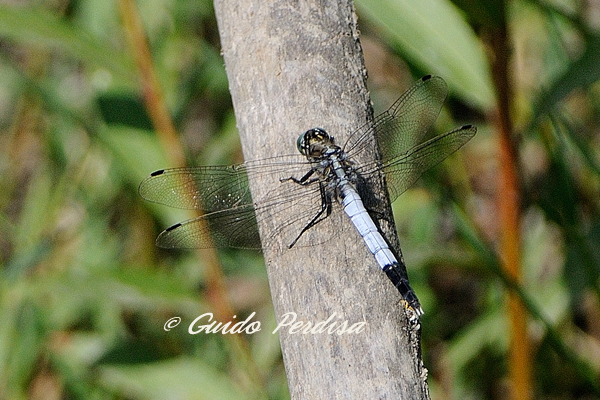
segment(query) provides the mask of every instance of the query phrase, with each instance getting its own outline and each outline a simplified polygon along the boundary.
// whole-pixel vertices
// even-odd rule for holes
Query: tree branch
[[[350,1],[308,0],[299,2],[252,0],[216,0],[215,5],[230,88],[245,156],[247,160],[294,153],[297,136],[312,127],[323,127],[342,144],[351,132],[373,117],[366,85],[366,76],[353,6]],[[273,301],[278,321],[287,313],[295,312],[298,320],[316,323],[334,315],[333,321],[365,322],[365,329],[359,334],[293,334],[286,328],[278,330],[292,398],[356,399],[379,398],[429,399],[425,372],[420,357],[419,326],[409,326],[398,293],[378,266],[341,208],[336,204],[331,217],[345,234],[344,240],[331,240],[324,244],[311,247],[268,249],[264,251]],[[280,194],[285,187],[272,177],[265,177],[264,182],[250,181],[254,200]],[[262,238],[281,223],[278,216],[259,221]],[[330,232],[319,224],[306,233],[321,238],[336,237],[336,232]],[[386,233],[394,241],[395,235],[388,229]]]

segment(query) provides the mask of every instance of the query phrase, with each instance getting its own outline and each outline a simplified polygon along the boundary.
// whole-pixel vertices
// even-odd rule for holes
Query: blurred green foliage
[[[162,228],[187,216],[182,212],[145,203],[137,196],[137,184],[152,171],[169,165],[144,107],[134,60],[126,42],[116,2],[78,0],[0,6],[0,359],[0,398],[167,399],[288,398],[277,336],[266,329],[246,337],[253,368],[236,359],[235,344],[216,334],[189,335],[182,326],[212,308],[206,299],[206,261],[195,252],[165,252],[154,247],[154,238]],[[450,84],[451,98],[439,121],[440,130],[461,123],[476,123],[480,132],[461,152],[430,173],[393,205],[411,281],[424,306],[423,345],[433,399],[505,398],[508,337],[504,296],[510,283],[498,269],[496,199],[497,149],[493,121],[497,89],[491,80],[484,28],[506,20],[512,37],[511,77],[516,141],[521,168],[523,286],[519,288],[532,316],[530,330],[534,351],[535,398],[600,398],[597,381],[600,376],[600,151],[600,86],[596,83],[600,73],[600,11],[597,4],[567,0],[494,2],[472,0],[356,1],[375,108],[380,110],[425,72],[440,75]],[[138,0],[139,7],[166,100],[192,164],[225,164],[242,161],[212,5],[208,0]],[[219,254],[235,311],[245,317],[254,311],[264,327],[275,326],[261,254],[223,250]],[[174,315],[183,318],[181,326],[166,333],[162,325]],[[263,385],[256,388],[248,369],[258,369]]]

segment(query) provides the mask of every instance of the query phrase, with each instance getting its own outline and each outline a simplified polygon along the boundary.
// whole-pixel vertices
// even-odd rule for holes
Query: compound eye
[[[307,139],[306,136],[310,134],[308,133],[311,131],[307,131],[299,136],[297,140],[297,148],[299,152],[303,155],[306,155],[306,143]]]
[[[326,131],[321,128],[314,128],[307,131],[298,138],[297,143],[297,148],[301,154],[306,155],[311,151],[310,149],[313,144],[319,143],[323,145],[329,143],[333,144],[333,137],[329,135]]]

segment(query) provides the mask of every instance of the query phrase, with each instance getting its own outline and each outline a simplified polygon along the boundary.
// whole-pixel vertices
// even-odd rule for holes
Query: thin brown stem
[[[497,203],[500,220],[500,248],[502,264],[507,274],[518,282],[521,282],[520,221],[521,216],[517,152],[512,133],[513,128],[510,115],[511,103],[511,84],[508,72],[509,50],[509,39],[506,25],[504,21],[495,27],[491,35],[491,45],[493,53],[492,72],[497,94],[497,115],[496,122],[499,139],[499,161],[500,167]],[[527,331],[527,315],[525,307],[516,293],[508,292],[508,307],[510,326],[510,353],[509,372],[512,384],[511,393],[513,399],[530,399],[532,395],[531,349]]]
[[[146,109],[158,135],[170,163],[174,166],[181,167],[185,165],[185,154],[162,92],[142,22],[134,0],[119,0],[119,7],[125,30],[138,70]],[[228,296],[223,272],[216,251],[212,248],[198,250],[199,258],[203,260],[207,268],[206,275],[207,287],[206,298],[211,305],[217,321],[233,321],[235,312]],[[225,339],[229,341],[233,357],[237,362],[232,364],[248,377],[249,390],[261,392],[264,387],[264,381],[251,356],[249,346],[244,336],[237,334],[227,334]],[[201,210],[197,210],[193,217],[198,216]]]
[[[139,74],[146,109],[167,154],[169,161],[175,166],[185,166],[185,156],[170,114],[166,105],[159,81],[153,63],[151,53],[137,8],[133,0],[119,0],[119,5],[126,35],[133,53]]]

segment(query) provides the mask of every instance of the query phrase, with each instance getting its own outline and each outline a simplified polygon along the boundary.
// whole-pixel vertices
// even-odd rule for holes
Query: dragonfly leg
[[[319,181],[319,178],[314,178],[310,180],[307,179],[316,171],[314,169],[310,169],[302,178],[298,179],[294,177],[292,177],[284,178],[280,179],[280,182],[292,181],[292,182],[303,185],[308,185],[313,183]]]
[[[287,247],[291,249],[306,231],[325,219],[330,216],[332,209],[332,201],[331,196],[328,196],[322,184],[320,184],[321,200],[321,208],[309,223],[304,227],[296,238],[295,240]],[[322,214],[325,213],[325,215]]]

